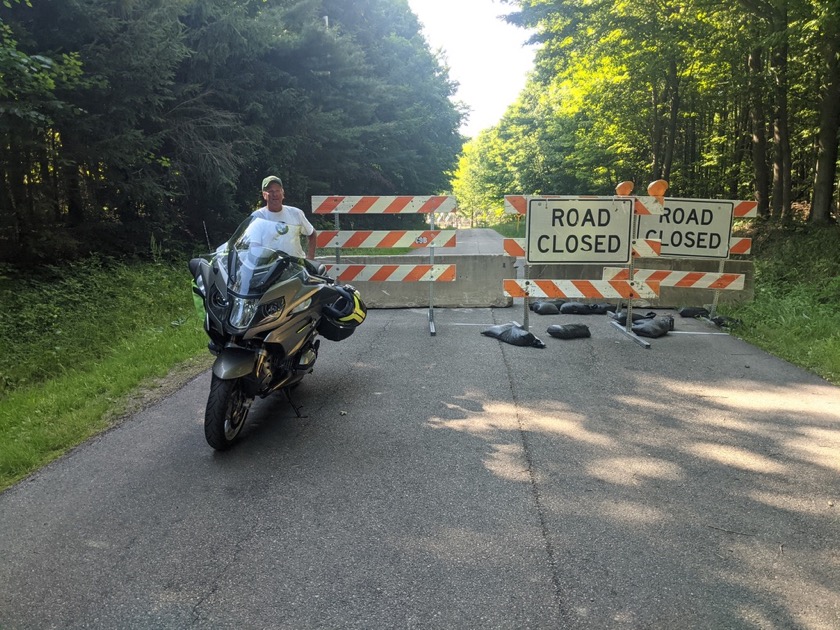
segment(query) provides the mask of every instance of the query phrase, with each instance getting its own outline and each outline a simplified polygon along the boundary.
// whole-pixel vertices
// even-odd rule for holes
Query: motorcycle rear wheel
[[[222,379],[213,374],[205,414],[205,437],[208,444],[216,450],[225,450],[231,447],[236,440],[247,418],[251,400],[245,393],[244,386],[242,379]]]

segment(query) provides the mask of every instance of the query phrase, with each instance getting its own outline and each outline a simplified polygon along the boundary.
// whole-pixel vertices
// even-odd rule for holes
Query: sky
[[[533,65],[535,47],[523,45],[529,35],[527,31],[506,23],[497,16],[512,12],[512,7],[497,0],[409,0],[409,5],[423,25],[423,32],[433,52],[442,49],[450,71],[450,78],[458,82],[459,88],[454,100],[465,102],[471,109],[470,117],[461,128],[461,133],[472,138],[482,130],[494,126],[500,119],[509,105],[515,100],[525,85],[527,75]]]

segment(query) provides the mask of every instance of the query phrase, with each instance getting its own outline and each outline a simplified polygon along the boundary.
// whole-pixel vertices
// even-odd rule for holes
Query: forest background
[[[668,179],[672,197],[757,199],[760,216],[791,224],[798,213],[815,225],[833,223],[838,191],[837,168],[840,108],[840,6],[832,0],[674,0],[509,0],[511,21],[531,29],[540,48],[529,83],[498,125],[465,144],[458,131],[465,108],[451,101],[455,88],[442,57],[431,51],[406,0],[71,0],[4,0],[0,12],[0,250],[3,260],[20,262],[78,257],[97,250],[142,254],[152,240],[174,251],[211,237],[215,244],[260,200],[256,184],[269,171],[284,178],[289,199],[306,210],[312,194],[427,194],[451,190],[472,222],[498,220],[503,194],[611,194],[618,181]]]
[[[618,181],[669,180],[669,196],[758,200],[760,219],[737,228],[753,235],[757,299],[731,312],[746,324],[737,334],[840,384],[840,232],[837,223],[840,104],[840,4],[834,0],[610,0],[509,0],[511,21],[533,30],[539,49],[527,86],[497,125],[468,140],[458,133],[466,107],[451,100],[455,91],[443,56],[429,48],[405,0],[0,0],[0,343],[6,349],[0,357],[0,489],[108,424],[138,382],[164,376],[173,364],[201,356],[205,340],[193,313],[185,259],[218,244],[260,202],[259,183],[268,172],[284,178],[288,202],[308,210],[312,194],[420,195],[453,191],[469,224],[508,226],[501,205],[504,194],[612,194]],[[421,217],[351,217],[358,227],[390,229]]]

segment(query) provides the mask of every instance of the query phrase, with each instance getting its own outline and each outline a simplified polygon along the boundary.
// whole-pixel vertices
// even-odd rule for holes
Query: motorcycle
[[[215,450],[226,450],[234,444],[242,429],[253,400],[282,390],[298,415],[290,393],[313,368],[319,353],[321,337],[334,341],[346,340],[365,319],[366,307],[357,290],[349,284],[341,286],[326,275],[326,268],[271,247],[270,234],[277,234],[277,222],[249,216],[239,227],[230,239],[211,254],[190,260],[189,268],[193,278],[193,293],[196,306],[210,340],[207,348],[216,356],[204,421],[205,439]]]

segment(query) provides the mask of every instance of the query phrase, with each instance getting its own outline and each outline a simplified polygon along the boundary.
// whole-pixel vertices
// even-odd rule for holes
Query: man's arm
[[[316,243],[317,231],[313,229],[312,233],[308,235],[307,256],[308,259],[314,260],[316,256]]]

